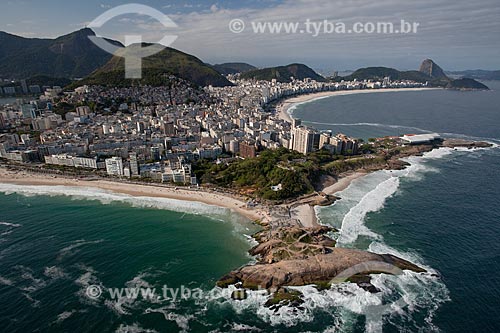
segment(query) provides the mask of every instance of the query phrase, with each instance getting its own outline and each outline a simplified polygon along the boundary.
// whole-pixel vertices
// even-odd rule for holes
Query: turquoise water
[[[500,267],[500,194],[500,149],[465,151],[440,150],[422,157],[410,158],[411,167],[405,171],[375,173],[357,180],[339,195],[343,198],[331,207],[319,209],[320,222],[338,227],[341,231],[334,235],[342,246],[366,249],[382,253],[393,253],[413,261],[429,270],[429,274],[420,275],[407,272],[399,277],[379,276],[372,282],[382,289],[382,294],[371,295],[353,285],[336,287],[328,291],[318,292],[308,287],[301,288],[306,301],[301,309],[282,308],[277,313],[263,307],[266,297],[255,295],[243,302],[231,301],[224,297],[209,299],[139,299],[113,298],[105,291],[109,288],[143,287],[200,288],[204,293],[221,291],[214,287],[215,281],[225,273],[252,260],[246,253],[252,245],[246,236],[258,229],[249,222],[223,209],[196,204],[149,198],[132,198],[90,189],[0,186],[0,319],[2,332],[65,332],[69,331],[98,332],[356,332],[382,324],[384,331],[494,332],[500,330],[500,282],[496,272]],[[468,137],[482,137],[494,142],[500,141],[500,94],[495,90],[491,92],[461,92],[441,91],[354,95],[325,99],[302,105],[295,110],[296,115],[322,128],[362,137],[430,131]],[[365,321],[368,305],[393,305],[379,322]],[[104,292],[98,299],[89,298],[85,290],[92,285],[99,286]],[[393,303],[402,297],[404,302]]]

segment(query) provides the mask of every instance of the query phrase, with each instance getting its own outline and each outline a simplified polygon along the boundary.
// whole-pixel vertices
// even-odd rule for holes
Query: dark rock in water
[[[371,293],[377,293],[381,291],[373,285],[371,283],[371,278],[369,275],[361,274],[356,274],[348,279],[349,282],[355,283],[361,288]]]
[[[237,290],[233,291],[231,297],[233,300],[237,300],[241,301],[247,299],[248,297],[247,291],[243,289],[241,290]]]
[[[297,291],[285,288],[281,288],[274,293],[271,297],[265,304],[265,306],[273,310],[277,310],[283,306],[290,306],[296,308],[305,302],[300,298],[303,297],[301,293]]]
[[[380,291],[381,290],[375,287],[375,286],[370,283],[361,283],[357,285],[366,291],[367,291],[373,294],[375,293],[379,293]]]
[[[253,236],[260,243],[248,252],[260,259],[257,264],[245,266],[226,275],[217,282],[217,286],[224,288],[230,285],[236,285],[240,288],[255,290],[266,289],[271,292],[275,291],[265,305],[277,312],[281,306],[299,307],[303,302],[301,293],[286,287],[294,286],[316,285],[319,290],[329,289],[332,283],[353,282],[369,292],[375,293],[380,291],[371,283],[369,275],[382,273],[393,274],[400,274],[402,270],[410,270],[416,272],[425,272],[425,270],[407,261],[389,254],[382,255],[360,250],[340,248],[336,247],[335,241],[325,235],[335,229],[327,227],[306,228],[298,227],[283,227],[279,228],[269,228]],[[232,298],[241,300],[247,297],[245,290],[232,293]]]
[[[302,286],[312,284],[320,284],[335,278],[341,273],[354,266],[369,262],[377,262],[399,268],[401,270],[411,270],[417,272],[426,272],[423,269],[407,261],[388,254],[382,255],[359,250],[339,248],[330,248],[331,252],[326,254],[315,254],[305,258],[300,256],[296,259],[292,257],[276,262],[269,264],[260,263],[244,267],[229,274],[236,280],[243,283],[243,288],[253,289],[266,288],[264,289],[278,288],[286,286]],[[381,273],[378,270],[374,271],[367,270],[365,274],[372,274]]]

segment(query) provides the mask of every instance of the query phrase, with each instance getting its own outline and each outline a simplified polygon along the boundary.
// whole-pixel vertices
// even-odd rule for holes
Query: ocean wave
[[[22,185],[6,184],[0,183],[0,191],[8,195],[15,193],[26,196],[66,196],[78,200],[95,200],[105,204],[109,204],[118,202],[127,204],[133,207],[142,208],[149,208],[167,210],[177,212],[187,213],[195,215],[205,215],[209,217],[219,216],[226,217],[229,211],[228,209],[198,202],[186,201],[164,198],[137,196],[132,196],[125,194],[117,193],[96,188],[88,187],[56,186],[42,186]]]
[[[336,193],[336,195],[342,197],[341,204],[347,203],[352,205],[347,213],[343,217],[338,238],[338,246],[347,246],[354,243],[360,235],[379,240],[381,236],[373,232],[365,225],[366,214],[376,212],[383,208],[386,200],[396,194],[399,189],[401,179],[416,181],[421,180],[426,173],[433,172],[439,172],[439,170],[425,163],[430,160],[442,159],[453,154],[456,150],[449,148],[439,148],[423,154],[423,156],[414,156],[403,159],[411,165],[402,170],[382,170],[364,177],[379,183],[375,188],[368,187],[365,193],[360,199],[350,200],[349,196],[353,191],[353,187],[358,187],[358,192],[363,193],[365,189],[363,177],[352,183],[349,187],[343,191]],[[324,208],[319,210],[319,217],[322,222],[328,222],[326,218],[321,218]]]
[[[133,323],[132,325],[120,324],[120,326],[116,329],[115,333],[157,333],[157,331],[153,329],[147,329],[140,327],[138,323]]]
[[[439,277],[439,273],[431,267],[426,265],[423,259],[416,253],[407,251],[405,252],[396,250],[384,243],[375,241],[370,244],[369,251],[380,254],[387,253],[394,255],[417,264],[428,272],[424,274],[420,274],[408,271],[404,271],[402,275],[396,277],[384,275],[377,276],[372,279],[372,283],[379,288],[383,288],[391,283],[400,291],[400,297],[404,300],[405,310],[407,311],[405,327],[409,327],[413,326],[417,331],[440,331],[432,321],[438,309],[443,303],[451,301],[449,290]],[[387,320],[397,327],[401,327],[401,318],[396,318],[393,316]],[[419,323],[414,320],[410,314],[417,313],[424,317],[424,323]],[[403,308],[398,310],[402,312]],[[388,280],[392,281],[389,284]]]
[[[312,311],[321,307],[337,307],[345,309],[333,314],[340,319],[342,328],[346,327],[347,323],[356,323],[356,316],[369,314],[371,306],[399,301],[392,306],[390,315],[375,321],[367,319],[366,330],[380,330],[383,325],[388,323],[401,329],[410,327],[416,331],[436,331],[437,329],[433,322],[434,315],[439,307],[450,300],[448,289],[439,277],[439,273],[431,267],[427,266],[424,261],[417,253],[410,251],[398,251],[385,244],[382,235],[377,234],[366,225],[366,215],[371,212],[376,212],[383,208],[386,199],[398,193],[401,179],[412,181],[420,180],[427,172],[440,172],[436,168],[429,165],[429,161],[449,158],[466,151],[472,153],[478,150],[458,150],[447,148],[440,148],[427,153],[419,157],[410,157],[404,160],[411,164],[405,170],[379,171],[356,180],[346,189],[336,194],[342,198],[331,207],[319,209],[319,216],[322,223],[336,224],[331,218],[341,218],[342,222],[338,238],[338,246],[353,246],[360,235],[373,239],[367,250],[376,253],[389,253],[415,263],[428,271],[422,274],[406,271],[401,275],[393,276],[382,274],[372,276],[372,284],[382,291],[378,294],[370,294],[353,284],[333,286],[330,290],[319,292],[314,288],[304,287],[300,290],[305,296],[304,306],[307,310],[300,314],[307,320]]]
[[[90,285],[98,286],[101,290],[105,290],[102,282],[96,277],[97,271],[90,267],[83,264],[76,265],[81,270],[85,272],[79,276],[74,282],[77,285],[81,287],[76,293],[81,303],[89,305],[98,306],[100,300],[98,299],[90,298],[87,294],[87,287],[92,286]]]
[[[72,309],[74,310],[67,311],[61,312],[63,313],[58,314],[56,320],[51,324],[59,324],[66,320],[75,314],[80,313],[85,313],[88,311],[86,310],[80,310]]]
[[[14,283],[13,281],[7,278],[0,276],[0,285],[12,286]]]
[[[378,127],[382,128],[403,129],[409,129],[417,131],[424,133],[434,133],[434,132],[416,127],[411,126],[397,125],[388,124],[374,123],[367,123],[363,122],[357,123],[330,123],[320,122],[308,121],[304,121],[304,123],[319,125],[334,126],[357,126]]]
[[[35,277],[35,272],[31,268],[24,266],[21,265],[13,267],[19,271],[19,275],[22,280],[19,287],[20,290],[30,293],[35,292],[45,287],[47,283],[44,279]],[[24,283],[28,282],[27,286],[22,284]]]
[[[150,308],[146,309],[144,313],[148,314],[151,313],[158,313],[162,314],[167,321],[172,321],[176,323],[179,328],[181,333],[186,333],[190,331],[190,327],[189,322],[196,317],[192,315],[183,315],[172,312],[172,306],[168,306],[160,308]]]
[[[61,268],[56,266],[52,266],[50,267],[45,267],[44,271],[44,275],[52,279],[58,279],[67,278],[68,276],[68,274]]]
[[[73,242],[74,243],[60,250],[56,260],[60,261],[63,260],[65,257],[73,255],[79,252],[79,248],[85,245],[98,244],[103,242],[105,240],[88,241],[81,239],[83,240],[77,240]]]
[[[382,182],[373,190],[367,193],[356,206],[353,207],[345,216],[342,222],[342,225],[337,243],[340,246],[345,246],[354,243],[358,237],[362,235],[367,237],[376,238],[380,237],[379,235],[369,230],[364,223],[365,218],[368,213],[378,211],[384,206],[385,200],[393,195],[397,190],[399,186],[399,177],[390,177],[390,178]]]
[[[15,228],[21,227],[23,225],[11,223],[5,222],[0,222],[0,225],[2,225]]]
[[[1,231],[0,236],[5,236],[10,234],[14,232],[15,229],[20,227],[23,225],[11,223],[5,222],[0,222],[0,226],[5,226],[6,228],[2,233]],[[3,240],[4,239],[0,239],[1,240]]]

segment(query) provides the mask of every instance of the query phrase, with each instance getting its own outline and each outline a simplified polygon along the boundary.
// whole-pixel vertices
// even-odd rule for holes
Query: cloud
[[[473,2],[466,0],[422,0],[418,1],[384,0],[371,1],[365,0],[287,0],[262,7],[228,9],[215,2],[209,9],[187,4],[193,11],[186,14],[167,14],[180,26],[174,33],[180,37],[172,46],[196,55],[206,61],[244,60],[260,66],[300,61],[314,65],[348,66],[377,65],[398,66],[402,68],[415,68],[424,57],[434,57],[446,67],[473,66],[500,66],[494,55],[500,53],[500,7],[497,0],[480,0]],[[350,34],[322,34],[315,38],[308,34],[256,34],[251,32],[251,22],[272,21],[303,22],[309,19],[318,23],[324,20],[344,23],[349,26],[356,22],[392,22],[398,26],[401,20],[421,23],[416,35]],[[142,25],[151,40],[158,40],[165,34],[173,33],[159,25],[150,22]],[[228,26],[230,21],[237,18],[244,20],[247,26],[245,32],[238,34],[230,33]]]

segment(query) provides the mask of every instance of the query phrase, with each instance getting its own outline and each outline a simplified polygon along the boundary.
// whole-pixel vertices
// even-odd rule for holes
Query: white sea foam
[[[243,324],[233,323],[231,328],[231,332],[261,332],[262,330],[256,327]]]
[[[81,287],[76,294],[79,296],[80,302],[87,304],[94,305],[94,306],[98,305],[99,301],[98,299],[94,299],[89,297],[86,292],[87,288],[91,285],[99,286],[100,290],[106,290],[101,282],[96,276],[97,272],[91,267],[82,264],[77,266],[85,272],[77,278],[77,279],[73,282]]]
[[[6,227],[5,231],[1,232],[0,235],[1,236],[5,236],[10,234],[14,232],[15,229],[20,227],[23,225],[11,223],[5,222],[0,222],[0,226],[2,226]],[[0,241],[2,240],[4,239],[0,239]]]
[[[11,286],[14,284],[13,281],[7,278],[0,276],[0,285],[4,285]]]
[[[145,313],[158,313],[162,314],[167,321],[172,321],[176,323],[179,328],[181,333],[186,333],[190,331],[189,327],[189,321],[195,318],[193,315],[182,315],[172,312],[172,306],[168,306],[160,308],[149,308],[145,310]]]
[[[153,329],[147,329],[140,327],[138,323],[134,323],[131,325],[121,324],[117,329],[115,332],[118,333],[157,333],[157,331]]]
[[[16,193],[26,196],[35,196],[39,195],[50,196],[67,196],[76,199],[96,200],[104,204],[108,204],[116,202],[128,204],[133,207],[161,209],[198,215],[217,216],[226,216],[229,210],[228,209],[197,202],[177,200],[173,199],[152,197],[132,196],[125,194],[117,193],[96,188],[86,187],[56,186],[42,186],[22,185],[6,184],[0,183],[0,192],[8,194]]]
[[[0,225],[2,225],[15,228],[20,227],[23,225],[11,223],[5,222],[0,222]]]
[[[408,129],[418,131],[424,133],[432,133],[434,132],[430,131],[416,127],[400,125],[385,124],[377,123],[367,123],[363,122],[357,123],[329,123],[321,122],[305,121],[306,123],[311,124],[319,125],[334,126],[361,126],[386,128],[397,129]]]
[[[39,290],[47,285],[47,282],[40,278],[38,278],[34,276],[34,272],[31,268],[20,265],[15,267],[15,269],[19,270],[21,279],[24,281],[22,282],[28,282],[28,286],[21,286],[20,289],[29,293],[31,293]]]
[[[45,267],[44,271],[44,275],[52,279],[60,279],[68,277],[67,273],[60,267],[54,266],[50,266],[52,267]]]
[[[70,256],[76,254],[79,250],[79,248],[85,245],[102,243],[104,240],[89,241],[83,240],[76,240],[70,245],[60,250],[58,255],[57,260],[61,260],[68,256]]]
[[[355,242],[358,237],[362,235],[374,238],[378,238],[380,236],[371,231],[365,226],[364,221],[367,214],[371,212],[375,212],[381,209],[384,205],[385,200],[394,194],[397,190],[399,186],[399,177],[390,177],[390,178],[382,182],[373,190],[367,193],[356,206],[353,207],[344,217],[338,240],[338,245],[341,246]]]
[[[353,205],[343,218],[338,239],[338,246],[346,246],[352,244],[357,240],[359,236],[364,236],[379,240],[381,236],[371,231],[365,223],[366,214],[376,212],[383,208],[386,200],[397,193],[400,183],[400,179],[404,178],[408,180],[420,180],[425,173],[434,172],[439,172],[439,170],[428,165],[425,161],[444,158],[453,154],[455,150],[448,148],[439,148],[426,153],[421,156],[415,156],[403,159],[404,161],[409,162],[410,166],[402,170],[383,170],[364,177],[371,181],[379,181],[379,184],[374,188],[364,185],[365,180],[360,179],[356,182],[351,183],[347,189],[335,194],[343,198],[340,202],[341,205],[345,203]],[[353,191],[353,187],[357,187],[361,191],[366,190],[365,194],[360,199],[353,202],[349,200],[349,196]],[[320,211],[320,220],[325,222],[326,218],[321,218],[321,209]]]
[[[355,323],[358,315],[371,315],[372,306],[384,305],[383,309],[388,308],[392,314],[382,317],[378,320],[369,319],[365,330],[378,330],[386,321],[397,327],[415,327],[421,331],[433,331],[437,329],[432,322],[434,314],[442,303],[449,301],[449,292],[434,269],[428,267],[417,253],[397,251],[384,243],[382,236],[375,233],[365,224],[366,214],[383,209],[386,199],[398,193],[401,179],[417,181],[428,172],[439,172],[439,170],[429,166],[428,161],[452,157],[456,150],[445,148],[435,150],[420,157],[411,157],[405,160],[412,164],[404,170],[392,171],[379,171],[353,181],[347,189],[336,194],[343,199],[328,208],[319,209],[320,222],[329,223],[338,227],[338,222],[330,220],[334,218],[342,220],[338,242],[340,246],[352,245],[360,235],[374,239],[367,250],[377,253],[389,253],[413,262],[426,269],[428,273],[422,274],[406,271],[400,277],[383,274],[372,276],[372,282],[381,292],[373,295],[354,284],[344,284],[332,286],[331,290],[319,291],[310,286],[297,288],[304,296],[303,310],[299,311],[290,307],[283,307],[276,313],[264,307],[262,301],[258,311],[262,318],[273,325],[282,324],[292,326],[299,322],[308,322],[314,320],[316,311],[327,311],[335,318],[336,324],[331,328],[335,331]],[[426,319],[416,322],[412,315],[417,313]]]
[[[58,315],[56,321],[55,319],[54,323],[58,324],[64,321],[72,316],[77,313],[84,313],[87,311],[85,310],[78,310],[74,309],[72,310],[63,312]]]

